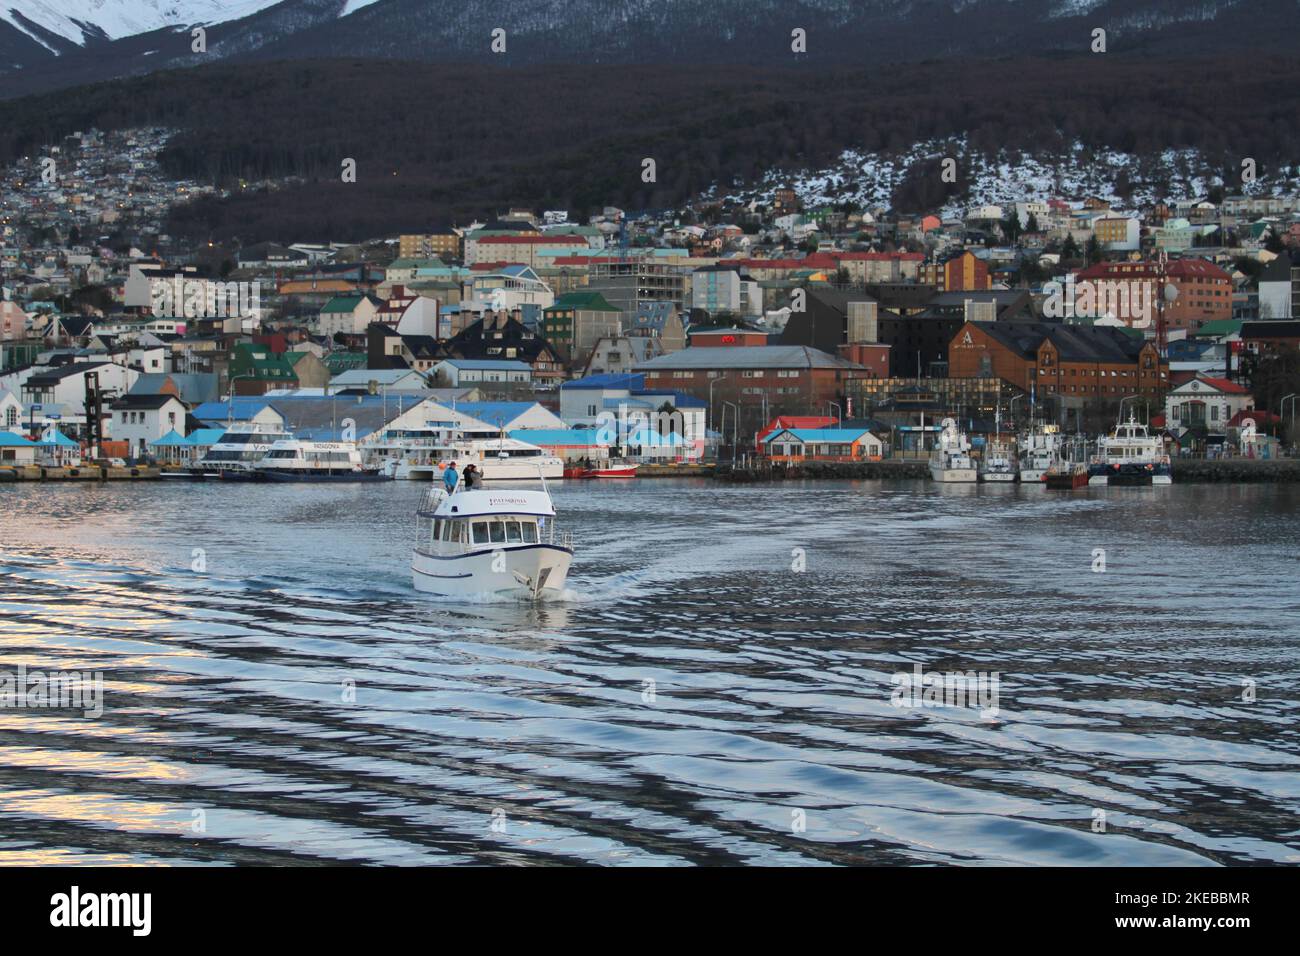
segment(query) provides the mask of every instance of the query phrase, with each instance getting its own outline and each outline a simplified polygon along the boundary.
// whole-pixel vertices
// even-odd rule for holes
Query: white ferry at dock
[[[378,469],[365,466],[354,442],[312,441],[289,438],[275,442],[258,463],[256,473],[260,478],[270,481],[347,482],[385,480],[388,476],[382,475]]]
[[[218,440],[189,470],[192,477],[234,480],[258,480],[258,465],[275,444],[293,438],[284,429],[276,426],[253,422],[240,422],[230,424]]]
[[[488,436],[464,433],[458,429],[432,425],[424,427],[384,433],[367,442],[364,451],[367,462],[394,479],[429,481],[438,478],[449,463],[455,461],[459,471],[469,464],[474,464],[485,480],[490,482],[535,480],[540,476],[547,479],[561,479],[564,473],[564,462],[541,447],[502,435]]]

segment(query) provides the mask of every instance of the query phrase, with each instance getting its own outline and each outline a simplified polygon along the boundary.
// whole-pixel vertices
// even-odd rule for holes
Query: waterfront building
[[[1168,366],[1153,342],[1136,333],[1116,326],[1092,326],[1023,322],[966,322],[949,344],[949,372],[957,378],[996,377],[1040,398],[1059,397],[1073,406],[1087,400],[1113,400],[1135,394],[1155,401],[1168,386]]]
[[[560,417],[571,425],[597,426],[614,422],[626,433],[636,428],[640,422],[650,422],[663,432],[675,429],[688,442],[703,441],[706,436],[708,403],[685,390],[648,384],[648,376],[642,373],[610,374],[594,375],[564,383],[560,389]],[[665,413],[674,415],[676,424],[660,425]]]
[[[842,403],[846,386],[851,380],[871,374],[869,368],[805,345],[754,346],[691,347],[641,363],[635,371],[645,374],[645,389],[672,389],[708,402],[717,413],[724,401],[745,408],[745,429],[751,433],[770,417],[767,413],[804,414],[823,411],[832,403]]]
[[[111,404],[106,437],[114,441],[126,441],[128,448],[128,457],[143,458],[148,454],[148,446],[159,440],[170,431],[185,432],[186,406],[174,394],[126,394]]]
[[[8,431],[0,431],[0,465],[19,466],[35,464],[38,449],[37,445],[24,436]]]
[[[1165,410],[1167,426],[1172,429],[1199,428],[1222,435],[1228,426],[1229,421],[1242,412],[1254,409],[1254,400],[1250,390],[1243,385],[1221,378],[1199,375],[1172,389],[1165,398]]]
[[[809,460],[847,462],[881,459],[884,452],[884,443],[867,428],[826,427],[822,428],[783,428],[776,430],[762,440],[768,458],[775,462],[800,462]]]

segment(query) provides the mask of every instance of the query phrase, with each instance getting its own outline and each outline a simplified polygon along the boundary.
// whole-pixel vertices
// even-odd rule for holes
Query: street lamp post
[[[725,408],[729,406],[733,409],[733,429],[732,452],[732,465],[734,469],[736,461],[738,433],[739,405],[731,402],[723,401],[724,411],[724,421],[725,419]]]
[[[714,427],[714,385],[718,384],[718,378],[711,378],[708,381],[708,427]]]
[[[836,418],[837,428],[842,425],[842,409],[839,403],[832,401],[827,401],[828,409],[833,407],[836,411]]]
[[[1289,435],[1294,442],[1295,418],[1295,401],[1300,397],[1300,393],[1290,393],[1282,398],[1279,404],[1279,421],[1284,424],[1285,420],[1286,405],[1289,400],[1291,403],[1291,410],[1292,425]]]
[[[229,392],[228,397],[228,428],[233,422],[233,400],[235,396],[234,383],[241,379],[247,379],[256,378],[255,373],[242,373],[230,377],[228,381]]]

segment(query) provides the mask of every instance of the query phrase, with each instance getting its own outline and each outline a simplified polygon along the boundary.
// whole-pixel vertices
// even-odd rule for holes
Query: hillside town
[[[980,439],[1038,420],[1087,436],[1110,429],[1126,402],[1182,456],[1278,457],[1295,449],[1295,395],[1300,383],[1300,197],[1227,194],[1173,197],[1138,210],[1089,194],[973,207],[962,217],[835,204],[807,206],[793,187],[748,201],[703,199],[674,210],[605,209],[580,221],[564,210],[501,208],[495,218],[354,242],[187,243],[161,232],[167,208],[208,191],[194,184],[167,182],[152,161],[161,130],[84,134],[48,156],[63,172],[44,179],[38,159],[7,172],[0,195],[0,465],[64,465],[107,457],[127,463],[196,463],[235,422],[260,421],[318,441],[349,441],[371,454],[412,422],[454,422],[461,431],[510,438],[570,462],[629,458],[674,462],[745,458],[851,460],[928,454],[949,418]]]

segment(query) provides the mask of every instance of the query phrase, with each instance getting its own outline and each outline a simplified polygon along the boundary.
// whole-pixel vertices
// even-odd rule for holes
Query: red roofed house
[[[1253,396],[1247,387],[1224,379],[1200,375],[1174,388],[1167,394],[1165,405],[1167,427],[1174,430],[1204,426],[1210,432],[1223,433],[1231,421],[1243,412],[1253,410],[1254,406]]]
[[[492,236],[475,239],[467,239],[465,245],[465,264],[470,267],[482,259],[524,264],[534,268],[552,262],[556,256],[567,250],[574,254],[580,254],[591,249],[585,239],[571,235],[559,235],[513,234]],[[549,256],[541,254],[544,250],[550,252]]]
[[[781,429],[814,429],[830,427],[836,427],[840,420],[833,416],[810,416],[782,415],[774,418],[769,422],[756,434],[755,443],[756,451],[762,453],[764,446],[764,440],[771,434]]]

